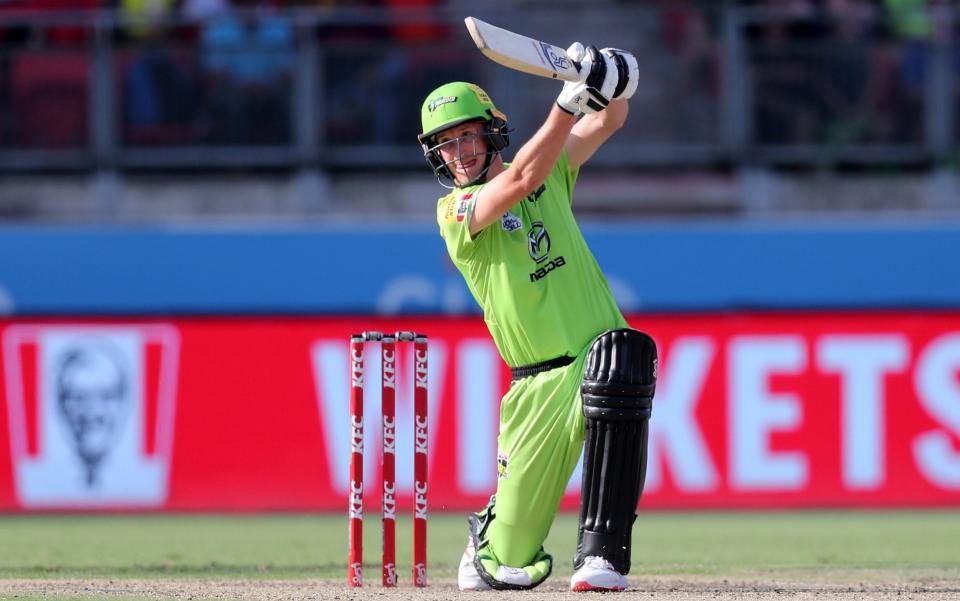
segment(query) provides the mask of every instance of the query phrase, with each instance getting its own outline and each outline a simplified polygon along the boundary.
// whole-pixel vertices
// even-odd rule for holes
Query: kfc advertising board
[[[347,510],[351,445],[349,334],[365,330],[415,330],[429,335],[428,503],[431,511],[479,509],[495,489],[497,474],[496,432],[499,397],[509,384],[509,375],[479,318],[275,318],[179,318],[167,320],[0,320],[0,511],[117,510]],[[640,507],[661,508],[960,506],[960,312],[907,312],[654,315],[632,315],[628,321],[655,337],[660,351],[660,371],[651,425],[647,483]],[[413,507],[413,348],[403,343],[396,356],[396,474],[399,510]],[[370,511],[379,507],[379,344],[369,343],[365,368],[365,500]],[[572,479],[563,507],[577,507],[579,470]]]

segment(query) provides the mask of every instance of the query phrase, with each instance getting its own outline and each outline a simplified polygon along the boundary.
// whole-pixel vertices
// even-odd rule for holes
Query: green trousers
[[[527,566],[541,547],[554,520],[567,485],[582,452],[584,436],[584,422],[580,389],[587,346],[572,364],[513,382],[501,402],[498,442],[499,477],[494,508],[495,517],[487,532],[491,550],[501,564],[516,567]]]

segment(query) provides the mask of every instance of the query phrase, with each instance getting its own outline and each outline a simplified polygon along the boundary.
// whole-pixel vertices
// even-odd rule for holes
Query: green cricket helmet
[[[418,135],[425,157],[438,177],[442,176],[454,180],[453,175],[448,166],[442,160],[435,144],[435,136],[445,130],[468,122],[483,121],[487,123],[486,135],[492,152],[488,154],[484,177],[493,155],[503,150],[509,143],[509,131],[506,116],[496,108],[488,94],[477,85],[464,82],[453,82],[440,86],[428,95],[421,108],[422,133]]]

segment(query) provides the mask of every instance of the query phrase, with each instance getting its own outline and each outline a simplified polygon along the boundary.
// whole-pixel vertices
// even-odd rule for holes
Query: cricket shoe
[[[475,550],[472,538],[468,536],[468,544],[461,558],[458,570],[458,586],[460,591],[482,591],[491,590],[491,587],[480,577],[474,564]]]
[[[571,592],[603,592],[622,591],[627,588],[628,582],[625,576],[616,571],[610,562],[600,556],[588,556],[581,567],[575,572],[571,579]]]

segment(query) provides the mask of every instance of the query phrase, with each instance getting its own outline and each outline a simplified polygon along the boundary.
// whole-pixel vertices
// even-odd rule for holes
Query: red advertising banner
[[[349,335],[364,330],[412,330],[429,334],[428,502],[431,511],[480,509],[496,486],[498,399],[509,384],[509,375],[479,318],[366,319],[362,318],[176,319],[164,320],[0,320],[0,510],[347,510],[352,436],[349,387],[353,376]],[[902,506],[960,506],[960,312],[887,312],[675,315],[633,315],[629,321],[658,340],[660,368],[651,426],[647,483],[641,506],[651,508]],[[415,430],[413,413],[414,363],[412,343],[399,343],[396,358],[395,474],[398,510],[413,509],[414,477]],[[380,344],[367,343],[364,370],[364,492],[368,511],[378,510],[380,494]],[[572,479],[562,506],[577,508],[579,469]]]

